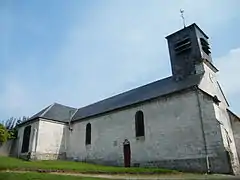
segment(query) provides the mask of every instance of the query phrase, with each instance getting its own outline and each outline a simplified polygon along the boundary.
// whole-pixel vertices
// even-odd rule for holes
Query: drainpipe
[[[207,172],[206,172],[207,174],[211,173],[209,159],[207,147],[206,138],[204,131],[203,117],[202,112],[201,104],[200,102],[199,91],[198,87],[195,87],[195,91],[197,95],[197,99],[199,111],[199,113],[201,125],[202,134],[203,138],[204,146],[206,157],[205,156],[206,160]]]

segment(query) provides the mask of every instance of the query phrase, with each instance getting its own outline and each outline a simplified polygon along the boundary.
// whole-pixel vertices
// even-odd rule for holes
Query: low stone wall
[[[186,172],[206,173],[208,171],[207,166],[206,159],[203,155],[202,157],[191,159],[170,159],[155,161],[140,162],[136,161],[132,161],[131,164],[132,167],[150,167],[163,168],[181,171]],[[227,156],[227,152],[222,152],[219,156],[215,156],[209,157],[210,172],[213,173],[229,174],[233,174],[233,170]],[[84,159],[72,158],[68,157],[68,160],[75,161],[85,162],[89,163],[105,165],[110,166],[124,166],[124,161],[123,159],[114,161],[108,161],[105,159]]]
[[[15,151],[15,145],[14,147],[15,141],[13,140],[8,140],[8,141],[0,145],[0,155],[3,156],[8,156],[12,155],[14,156],[16,152]]]
[[[64,160],[66,159],[66,155],[65,151],[64,153],[57,154],[49,153],[37,153],[31,152],[33,153],[22,153],[20,156],[21,159],[25,159],[25,160],[29,159],[34,160]]]
[[[205,173],[208,171],[207,168],[206,158],[197,158],[193,159],[182,159],[170,160],[166,160],[147,162],[133,163],[133,165],[141,167],[154,167],[163,168],[181,171],[190,172]],[[213,173],[229,174],[233,174],[233,171],[228,161],[227,162],[227,158],[211,157],[209,159],[210,168],[210,172]]]

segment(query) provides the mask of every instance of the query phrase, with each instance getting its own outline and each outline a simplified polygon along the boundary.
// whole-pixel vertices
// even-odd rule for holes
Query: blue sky
[[[180,7],[184,9],[187,24],[196,23],[209,35],[212,48],[214,64],[220,69],[219,76],[220,82],[233,110],[240,115],[240,80],[238,80],[240,76],[240,15],[238,11],[240,1],[236,0],[203,0],[199,1],[185,0],[180,1],[142,0],[90,0],[73,0],[69,1],[59,0],[43,0],[39,1],[25,0],[0,0],[0,7],[0,119],[6,119],[12,116],[30,116],[50,104],[56,102],[75,107],[80,107],[133,88],[171,75],[168,51],[165,36],[183,27],[179,12]]]

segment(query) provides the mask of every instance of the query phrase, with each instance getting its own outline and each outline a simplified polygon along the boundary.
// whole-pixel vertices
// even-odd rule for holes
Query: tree
[[[21,123],[28,120],[29,118],[25,116],[22,117],[16,118],[12,117],[5,121],[0,122],[1,127],[0,132],[1,133],[0,142],[4,142],[8,139],[13,139],[17,138],[17,132],[18,134],[16,126]]]
[[[5,142],[6,142],[9,137],[9,135],[8,131],[4,126],[3,124],[0,124],[0,144],[1,144]]]

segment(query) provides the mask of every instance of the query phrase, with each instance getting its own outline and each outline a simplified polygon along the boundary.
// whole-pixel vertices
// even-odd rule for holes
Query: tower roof
[[[196,23],[194,23],[192,24],[177,31],[173,33],[172,33],[169,35],[165,37],[167,39],[172,36],[179,33],[187,28],[195,28],[199,30],[205,37],[205,38],[209,39],[209,38],[203,31]]]

